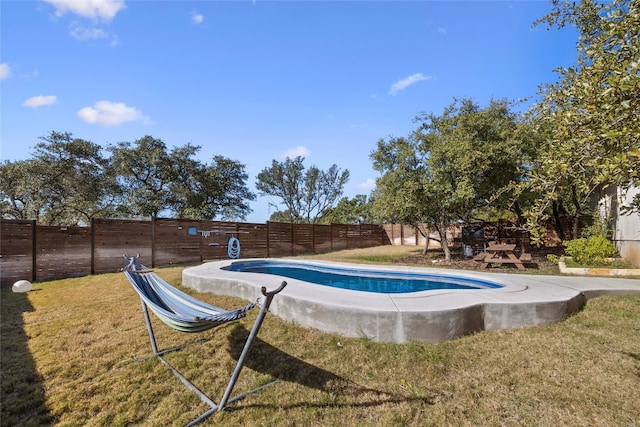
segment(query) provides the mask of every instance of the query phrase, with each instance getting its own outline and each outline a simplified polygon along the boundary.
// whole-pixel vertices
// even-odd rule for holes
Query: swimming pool
[[[640,282],[622,279],[566,277],[468,271],[391,265],[385,266],[374,266],[311,260],[285,259],[296,266],[309,265],[319,269],[358,271],[367,276],[379,271],[391,275],[427,275],[461,279],[466,283],[489,282],[500,287],[479,287],[475,289],[439,289],[392,293],[365,292],[315,284],[304,280],[263,273],[232,271],[232,263],[265,262],[265,258],[207,262],[183,270],[182,285],[197,291],[231,296],[254,302],[261,293],[261,288],[276,289],[284,279],[289,285],[272,301],[270,312],[276,316],[299,326],[348,337],[361,337],[382,342],[441,342],[479,331],[544,325],[559,321],[580,310],[589,298],[605,294],[640,292]]]
[[[458,277],[451,275],[439,275],[411,272],[400,272],[377,270],[365,270],[361,268],[349,268],[276,260],[252,260],[234,262],[223,269],[228,271],[250,273],[270,274],[320,285],[365,292],[384,293],[408,293],[432,290],[453,289],[476,289],[499,288],[504,286],[494,282],[466,277]]]

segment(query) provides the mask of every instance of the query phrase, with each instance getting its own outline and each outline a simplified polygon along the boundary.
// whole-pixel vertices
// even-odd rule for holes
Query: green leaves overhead
[[[574,67],[558,70],[559,81],[542,89],[543,98],[533,112],[539,119],[539,129],[550,129],[549,138],[541,150],[535,173],[530,174],[526,186],[542,195],[529,214],[531,229],[542,218],[550,205],[564,198],[574,213],[574,235],[580,217],[588,206],[591,197],[598,189],[613,185],[623,189],[640,183],[638,168],[640,164],[640,21],[640,2],[624,0],[600,3],[590,0],[579,2],[562,2],[555,0],[552,12],[537,22],[559,27],[574,25],[581,34],[577,45],[578,60]]]

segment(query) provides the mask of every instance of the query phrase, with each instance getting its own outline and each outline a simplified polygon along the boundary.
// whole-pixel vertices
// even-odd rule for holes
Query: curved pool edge
[[[298,280],[258,273],[240,273],[221,269],[237,260],[227,260],[211,262],[184,269],[182,284],[197,291],[233,296],[254,302],[261,294],[259,288],[275,289],[284,279],[289,285],[273,300],[270,310],[276,316],[301,326],[348,337],[365,337],[375,341],[403,343],[408,341],[441,342],[483,330],[503,329],[550,324],[564,319],[581,308],[589,298],[604,294],[640,293],[640,280],[538,276],[402,266],[389,266],[341,263],[324,261],[283,259],[289,262],[365,270],[383,270],[465,277],[487,280],[502,284],[503,288],[468,290],[433,290],[402,294],[380,294],[347,290],[312,284]]]

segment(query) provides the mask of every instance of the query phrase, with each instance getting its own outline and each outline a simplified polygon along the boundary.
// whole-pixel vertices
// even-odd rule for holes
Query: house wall
[[[616,245],[621,256],[635,264],[636,266],[640,266],[640,212],[634,212],[630,214],[622,215],[617,208],[617,214],[615,224],[614,242]],[[624,205],[629,205],[634,197],[640,193],[640,187],[636,187],[628,190],[626,193],[622,190],[618,189],[618,199]]]

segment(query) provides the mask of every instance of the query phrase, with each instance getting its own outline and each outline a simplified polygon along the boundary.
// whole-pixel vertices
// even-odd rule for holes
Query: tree
[[[390,220],[414,225],[426,238],[429,234],[429,227],[437,232],[446,260],[451,260],[450,244],[447,234],[448,229],[453,222],[461,219],[469,222],[475,210],[487,205],[501,189],[522,176],[524,164],[524,147],[528,142],[518,131],[517,116],[511,112],[507,101],[491,101],[488,107],[482,108],[469,99],[455,100],[440,117],[434,114],[423,114],[416,119],[420,124],[417,130],[407,138],[392,138],[378,141],[377,150],[371,154],[375,169],[383,174],[377,181],[377,199],[374,206],[375,214]]]
[[[94,217],[111,217],[117,215],[122,189],[116,184],[114,172],[107,158],[103,157],[101,147],[91,142],[73,137],[71,133],[54,132],[41,138],[35,147],[32,159],[12,163],[7,161],[2,168],[2,172],[3,216],[35,219],[44,224],[53,225],[65,225],[86,224]]]
[[[174,209],[176,205],[175,196],[171,190],[178,177],[190,174],[195,165],[191,158],[200,148],[188,144],[169,153],[164,142],[151,136],[147,135],[132,144],[128,142],[122,142],[108,148],[112,153],[112,161],[119,174],[119,179],[127,191],[126,203],[131,215],[155,218],[163,211]]]
[[[243,164],[220,156],[215,156],[211,164],[204,164],[193,158],[200,148],[189,144],[168,151],[163,141],[147,135],[134,143],[124,142],[109,147],[112,157],[104,157],[100,145],[73,137],[71,133],[52,132],[37,144],[32,159],[16,162],[5,162],[0,165],[0,210],[3,218],[35,219],[44,224],[55,225],[87,224],[92,218],[144,216],[157,217],[162,212],[197,219],[245,219],[250,209],[247,201],[256,199],[246,185],[247,176]]]
[[[42,196],[41,191],[45,182],[42,175],[38,173],[39,168],[34,160],[24,160],[15,162],[5,161],[0,166],[0,209],[2,214],[2,218],[9,219],[18,219],[22,220],[39,219],[43,214],[46,201]]]
[[[572,231],[574,239],[578,234],[578,226],[593,194],[597,189],[613,185],[623,188],[640,185],[640,96],[640,3],[636,0],[615,0],[604,3],[587,0],[577,3],[554,0],[552,12],[538,20],[534,25],[546,23],[551,27],[575,26],[579,33],[577,64],[573,67],[558,69],[559,79],[557,83],[542,88],[543,99],[535,106],[534,113],[539,116],[542,127],[550,129],[550,136],[543,147],[536,166],[522,185],[540,194],[537,202],[529,213],[529,227],[539,240],[543,235],[538,221],[561,209],[570,208],[573,220]],[[640,209],[639,201],[629,208]]]
[[[172,193],[176,199],[176,210],[179,217],[185,217],[197,219],[212,219],[218,217],[224,220],[245,220],[247,215],[251,212],[248,201],[255,200],[256,196],[246,186],[247,175],[244,164],[219,156],[214,156],[211,165],[193,163],[190,170],[184,171],[172,187]]]
[[[224,219],[244,219],[251,211],[246,200],[254,200],[255,196],[246,185],[247,176],[243,164],[220,156],[215,156],[210,166],[192,158],[199,152],[201,147],[188,144],[168,150],[163,141],[147,135],[133,143],[123,142],[111,147],[113,162],[120,175],[120,179],[127,188],[127,205],[133,215],[155,217],[162,212],[197,219],[212,219],[218,216]]]
[[[322,224],[340,223],[341,224],[357,224],[372,223],[376,222],[371,211],[372,207],[372,198],[368,199],[366,195],[358,194],[354,198],[342,197],[336,206],[325,210],[318,222]]]
[[[340,171],[335,164],[324,172],[315,166],[311,166],[305,172],[304,158],[299,156],[294,159],[287,158],[283,163],[273,160],[270,168],[263,169],[257,176],[256,187],[262,196],[266,195],[280,198],[289,214],[289,220],[294,223],[316,223],[325,211],[335,203],[342,194],[344,185],[349,180],[349,170]]]

